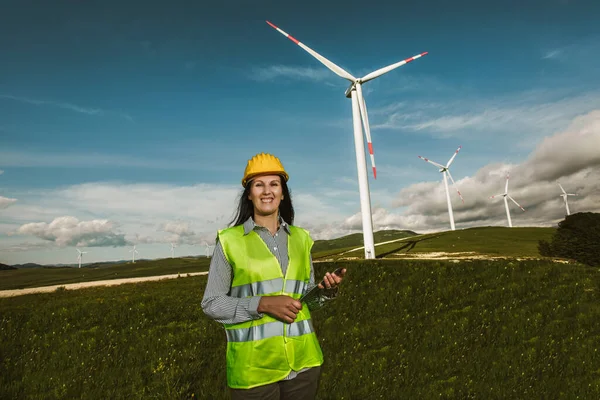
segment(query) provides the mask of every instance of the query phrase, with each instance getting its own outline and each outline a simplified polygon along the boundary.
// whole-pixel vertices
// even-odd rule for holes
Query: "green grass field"
[[[414,232],[389,230],[376,232],[374,236],[376,244],[399,239],[405,240],[376,246],[377,258],[392,258],[413,257],[415,253],[441,252],[450,253],[471,252],[473,256],[510,257],[540,257],[537,246],[539,240],[549,240],[555,231],[555,228],[517,228],[487,227],[435,233],[415,236]],[[167,258],[158,260],[141,260],[134,264],[129,263],[80,268],[36,268],[0,271],[0,290],[17,289],[110,279],[125,278],[208,271],[210,260],[205,258]],[[312,253],[314,260],[324,260],[355,257],[362,258],[365,252],[361,249],[353,252],[347,252],[362,245],[362,234],[355,234],[327,241],[316,241]]]
[[[487,227],[483,227],[452,231],[448,231],[410,237],[405,240],[375,247],[377,257],[396,257],[409,256],[415,253],[442,252],[449,253],[459,253],[470,252],[474,255],[483,255],[495,257],[541,257],[537,248],[539,240],[550,240],[556,229],[552,228],[537,228],[533,227],[521,228]],[[344,254],[345,257],[361,257],[364,253],[363,249]]]
[[[34,287],[112,279],[131,278],[149,276],[208,271],[210,259],[204,258],[168,258],[156,260],[141,260],[134,263],[128,263],[79,268],[66,267],[30,268],[4,271],[0,271],[0,290],[18,289]]]
[[[600,274],[597,268],[543,261],[475,260],[456,263],[439,261],[375,260],[367,262],[316,263],[317,276],[342,264],[349,271],[338,298],[312,316],[326,357],[319,393],[319,399],[397,399],[465,398],[494,399],[565,398],[600,399]],[[0,398],[13,399],[150,399],[226,399],[225,372],[225,338],[222,327],[202,314],[200,307],[206,276],[134,284],[0,299]]]
[[[335,239],[327,240],[316,240],[313,246],[312,252],[314,257],[321,257],[325,254],[333,254],[342,250],[349,250],[363,245],[363,233],[356,233]],[[384,230],[373,233],[375,243],[384,242],[416,235],[415,232],[402,230]]]

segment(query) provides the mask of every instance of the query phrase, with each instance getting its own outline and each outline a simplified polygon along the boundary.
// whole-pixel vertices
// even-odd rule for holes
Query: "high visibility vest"
[[[266,314],[262,318],[235,324],[224,324],[227,338],[227,381],[230,388],[247,389],[283,380],[293,370],[298,371],[304,368],[322,365],[323,355],[311,321],[311,316],[306,303],[292,324],[282,322]],[[218,236],[225,255],[233,270],[233,278],[229,295],[233,297],[269,296],[284,295],[299,299],[307,286],[310,278],[310,252],[313,242],[306,230],[289,225],[288,246],[289,262],[285,277],[277,260],[265,243],[254,230],[244,236],[243,224],[219,231]]]

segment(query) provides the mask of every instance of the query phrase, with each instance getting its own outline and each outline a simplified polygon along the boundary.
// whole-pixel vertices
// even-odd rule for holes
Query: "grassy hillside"
[[[0,272],[0,290],[16,289],[82,282],[160,275],[208,271],[210,259],[204,258],[168,258],[156,260],[141,260],[134,263],[125,263],[110,265],[102,265],[97,267],[89,266],[80,268],[64,267],[30,268],[5,271]]]
[[[550,240],[555,228],[519,228],[487,227],[443,232],[417,236],[414,232],[393,230],[374,232],[375,243],[380,243],[403,238],[406,240],[376,246],[377,258],[394,258],[413,257],[417,253],[439,252],[452,253],[463,253],[470,252],[474,255],[517,257],[540,257],[537,248],[538,240]],[[210,260],[203,258],[167,258],[158,260],[139,260],[135,264],[125,263],[109,265],[88,266],[80,269],[67,267],[59,268],[26,268],[15,270],[1,271],[0,290],[15,289],[109,279],[137,277],[179,273],[199,272],[208,270]],[[313,250],[313,260],[334,259],[340,257],[352,257],[363,258],[365,251],[361,249],[347,254],[347,252],[362,245],[362,234],[354,234],[340,238],[324,241],[316,241]]]
[[[470,252],[474,255],[480,255],[514,257],[540,257],[537,247],[539,240],[549,240],[557,229],[553,228],[536,228],[532,227],[520,228],[488,227],[482,227],[453,231],[448,231],[423,235],[415,236],[402,241],[376,247],[377,257],[396,257],[409,256],[415,253],[442,252],[449,253],[463,253]],[[343,255],[351,257],[362,257],[363,249]]]
[[[434,261],[379,260],[368,262],[318,263],[317,276],[342,264],[349,270],[338,298],[312,315],[326,358],[319,393],[319,399],[387,399],[478,398],[482,399],[533,398],[600,398],[600,276],[598,269],[533,260],[518,262],[480,260],[456,263]],[[143,399],[225,399],[225,336],[220,325],[204,316],[199,306],[207,277],[190,277],[166,281],[0,299],[0,398],[44,399]]]
[[[334,239],[326,240],[316,240],[313,246],[312,252],[314,257],[321,257],[327,254],[334,254],[341,251],[348,250],[361,246],[363,246],[363,233],[356,233],[353,234]],[[416,235],[415,232],[404,230],[384,230],[382,231],[374,232],[374,239],[375,243],[384,242],[388,241]]]

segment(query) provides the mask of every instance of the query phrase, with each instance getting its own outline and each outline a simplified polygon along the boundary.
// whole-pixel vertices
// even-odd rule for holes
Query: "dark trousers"
[[[230,389],[231,397],[232,400],[315,400],[320,377],[321,367],[314,367],[297,375],[294,379],[281,381],[270,384],[249,389]]]

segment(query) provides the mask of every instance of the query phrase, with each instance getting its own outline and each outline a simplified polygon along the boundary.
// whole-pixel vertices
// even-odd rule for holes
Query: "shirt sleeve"
[[[220,323],[227,324],[233,324],[261,318],[264,316],[257,311],[260,300],[260,296],[240,298],[228,296],[231,288],[232,272],[232,268],[225,256],[221,245],[218,240],[210,264],[207,284],[205,290],[201,306],[205,314],[209,317]]]

